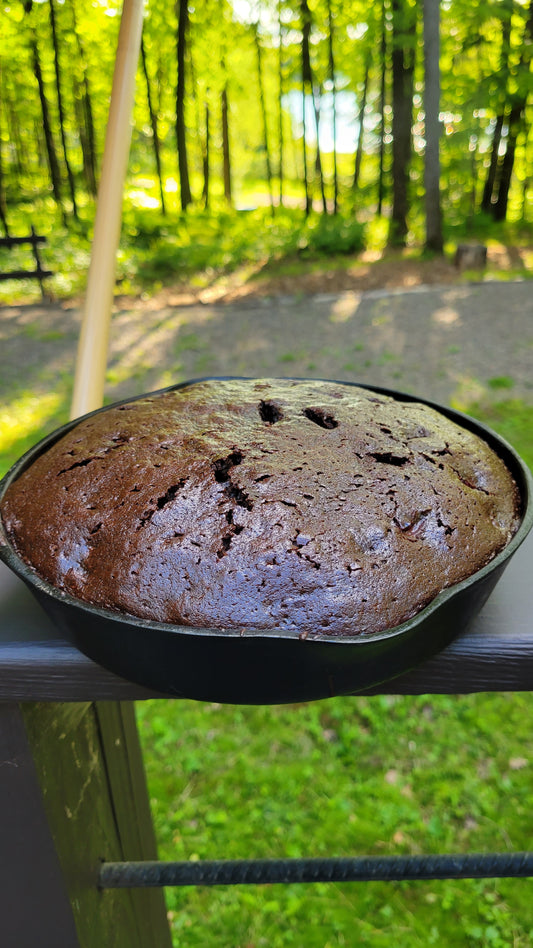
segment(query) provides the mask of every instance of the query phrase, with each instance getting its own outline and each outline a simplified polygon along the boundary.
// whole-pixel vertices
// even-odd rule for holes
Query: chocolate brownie
[[[444,588],[461,581],[485,565],[506,545],[519,525],[519,494],[511,473],[485,441],[425,404],[401,401],[354,386],[311,380],[207,380],[118,405],[86,418],[34,462],[7,490],[1,510],[6,530],[20,556],[47,582],[89,603],[131,615],[195,627],[293,630],[301,635],[354,635],[380,632],[411,618]]]

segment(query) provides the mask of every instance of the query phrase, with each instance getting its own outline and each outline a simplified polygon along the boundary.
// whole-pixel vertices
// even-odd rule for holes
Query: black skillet
[[[297,632],[247,628],[231,631],[166,624],[112,612],[80,601],[50,586],[20,559],[8,540],[0,520],[0,557],[28,586],[64,636],[89,657],[123,678],[174,696],[237,704],[268,704],[298,702],[356,693],[398,676],[440,651],[462,632],[484,604],[509,561],[533,525],[533,478],[528,468],[507,441],[477,421],[461,413],[408,394],[371,386],[360,386],[403,402],[421,401],[484,439],[501,457],[515,478],[522,498],[522,520],[519,529],[506,548],[486,566],[462,582],[443,591],[411,620],[381,633],[338,638],[326,635],[300,640]],[[28,451],[0,481],[0,503],[7,488],[33,461],[81,420],[77,419],[56,430]],[[185,382],[164,390],[182,389],[193,382]]]

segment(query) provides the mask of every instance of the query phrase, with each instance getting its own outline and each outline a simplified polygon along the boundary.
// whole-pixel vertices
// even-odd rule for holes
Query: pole
[[[100,407],[103,401],[110,322],[115,278],[115,263],[121,228],[123,191],[131,140],[131,117],[134,99],[136,73],[142,32],[143,12],[143,0],[124,0],[119,36],[106,137],[98,195],[90,266],[78,350],[71,413],[72,419]]]

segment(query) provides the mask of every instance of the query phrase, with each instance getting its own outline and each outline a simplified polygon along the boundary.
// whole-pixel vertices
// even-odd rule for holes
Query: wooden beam
[[[31,704],[22,706],[24,721],[43,795],[42,799],[71,905],[80,948],[99,948],[112,944],[114,948],[170,948],[171,943],[162,890],[138,891],[119,897],[98,888],[98,875],[102,859],[156,859],[156,846],[149,811],[144,771],[131,703],[110,702],[97,705],[91,702],[67,704]],[[40,944],[69,946],[79,944],[53,937],[39,919],[40,935],[28,947]],[[17,898],[22,911],[28,900],[28,894],[21,888]],[[5,943],[22,948],[23,942],[14,939]]]
[[[20,948],[35,948],[40,945],[56,945],[65,948],[80,948],[73,916],[61,867],[50,832],[36,769],[20,709],[16,704],[0,704],[0,813],[2,817],[1,829],[0,898],[1,938],[2,945]]]

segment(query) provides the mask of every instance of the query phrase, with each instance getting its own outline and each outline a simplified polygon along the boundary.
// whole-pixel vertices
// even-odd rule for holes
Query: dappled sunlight
[[[171,384],[176,380],[175,373],[182,370],[180,350],[202,350],[205,346],[201,336],[190,331],[194,328],[203,326],[215,316],[214,310],[197,306],[163,310],[150,313],[140,308],[130,309],[115,314],[112,325],[107,377],[108,389],[129,383],[129,394],[135,391],[135,384],[149,376],[150,380],[147,384],[154,386]],[[162,381],[165,371],[173,373],[172,382]],[[169,360],[173,365],[169,371]]]
[[[442,290],[442,298],[445,303],[454,303],[469,299],[472,293],[472,288],[469,286],[461,286],[449,287]]]
[[[507,244],[494,240],[489,240],[487,248],[487,258],[489,263],[495,270],[504,272],[515,271],[519,272],[533,269],[533,253],[530,247],[523,247],[512,244]]]
[[[59,411],[64,401],[64,396],[57,393],[51,393],[47,395],[38,395],[31,392],[25,392],[9,403],[0,407],[0,452],[5,452],[23,438],[41,430],[49,419]]]
[[[335,378],[409,391],[445,404],[454,399],[466,407],[475,401],[494,402],[501,398],[501,391],[490,382],[496,377],[512,380],[514,396],[530,401],[533,392],[532,347],[528,283],[441,287],[408,293],[376,291],[362,294],[348,289],[343,293],[241,300],[233,305],[182,304],[178,292],[148,300],[117,300],[113,314],[105,393],[107,402],[140,394],[189,379],[209,375],[261,375]],[[53,415],[68,412],[68,395],[75,364],[79,315],[76,310],[42,306],[4,308],[0,325],[1,374],[0,398],[5,414],[1,421],[3,445],[12,443],[20,454],[18,440],[24,435],[36,441],[44,429],[62,422]],[[505,330],[501,321],[502,311],[506,314]],[[33,400],[27,400],[26,393],[32,391]]]
[[[443,326],[451,326],[453,323],[458,325],[462,322],[461,317],[458,311],[448,306],[435,309],[431,316],[432,321]]]
[[[160,202],[158,199],[147,194],[143,191],[136,189],[132,189],[127,191],[126,195],[129,201],[135,206],[140,208],[157,209],[160,207]]]
[[[331,309],[331,314],[329,318],[332,323],[344,323],[352,319],[357,313],[361,300],[361,294],[357,294],[352,292],[348,292],[343,294],[333,302]]]

